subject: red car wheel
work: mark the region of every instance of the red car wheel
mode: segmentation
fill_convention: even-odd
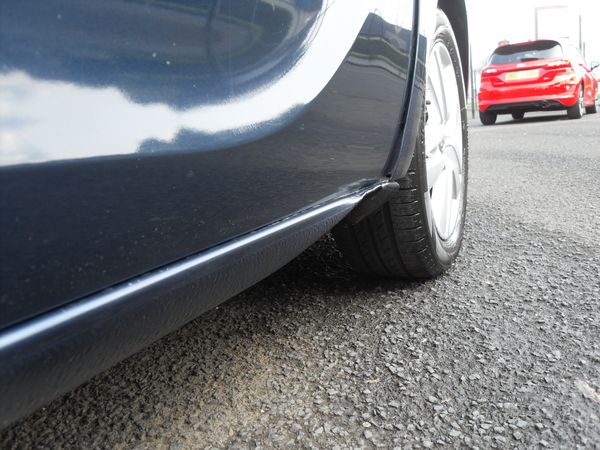
[[[579,95],[576,103],[572,106],[567,109],[567,115],[569,119],[577,119],[581,118],[585,110],[583,101],[584,91],[583,84],[579,90]]]

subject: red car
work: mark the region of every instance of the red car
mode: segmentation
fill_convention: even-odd
[[[480,87],[478,95],[480,120],[485,125],[494,124],[498,114],[511,114],[514,119],[522,119],[526,112],[541,111],[566,110],[569,118],[574,119],[580,118],[584,113],[597,113],[596,99],[598,94],[598,81],[592,72],[600,64],[594,60],[589,67],[578,49],[571,45],[552,40],[537,40],[523,43],[499,46],[493,53],[487,65],[482,71]]]

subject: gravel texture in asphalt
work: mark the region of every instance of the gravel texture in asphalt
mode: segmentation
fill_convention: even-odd
[[[600,114],[567,121],[564,116],[534,116],[489,127],[472,125],[468,216],[463,250],[454,268],[435,280],[403,281],[363,276],[347,266],[328,235],[276,274],[0,433],[2,449],[56,448],[145,449],[264,449],[279,448],[332,449],[502,448],[600,449],[600,259],[597,246],[600,223],[600,118]]]

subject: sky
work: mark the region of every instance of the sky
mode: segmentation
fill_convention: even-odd
[[[535,39],[535,7],[559,6],[563,5],[567,8],[555,8],[538,10],[538,28],[539,38],[548,38],[569,37],[574,45],[579,46],[579,16],[582,16],[582,39],[585,43],[585,54],[588,64],[593,60],[600,61],[600,33],[598,24],[600,20],[600,0],[505,0],[501,1],[477,0],[467,0],[472,56],[474,68],[479,68],[485,60],[498,45],[499,41],[508,40],[511,44]],[[600,68],[594,72],[600,77]]]

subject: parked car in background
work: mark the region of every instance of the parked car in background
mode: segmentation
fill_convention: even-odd
[[[322,0],[132,0],[3,0],[0,5],[0,388],[0,426],[6,426],[269,275],[331,230],[342,250],[360,271],[387,276],[426,277],[437,276],[453,264],[462,243],[466,206],[468,140],[465,95],[469,64],[466,8],[463,0],[332,1]]]
[[[485,125],[494,124],[499,114],[511,114],[514,119],[522,119],[527,112],[541,111],[566,110],[570,119],[580,118],[585,113],[596,113],[597,109],[598,82],[592,71],[600,65],[596,60],[588,65],[579,50],[572,45],[554,40],[541,40],[500,46],[492,54],[487,65],[482,71],[478,96],[480,121]]]

